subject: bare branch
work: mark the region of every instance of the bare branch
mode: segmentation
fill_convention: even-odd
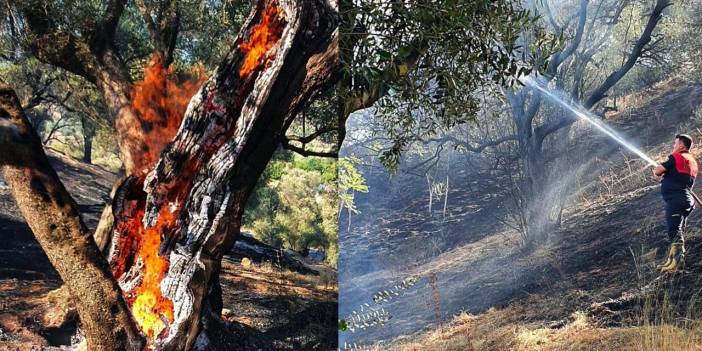
[[[589,109],[606,96],[606,92],[620,80],[635,64],[640,57],[645,48],[651,40],[653,31],[661,19],[663,10],[673,3],[669,0],[658,0],[649,18],[646,26],[643,32],[635,44],[624,65],[616,71],[611,73],[603,83],[598,88],[597,87],[584,104],[585,108]]]
[[[127,0],[111,0],[108,5],[105,17],[97,29],[96,34],[91,41],[93,45],[104,45],[112,43],[115,35],[116,29],[127,2]],[[102,42],[98,44],[97,40],[102,40]]]
[[[49,100],[48,96],[49,96],[48,90],[55,80],[56,82],[56,77],[50,77],[39,89],[35,90],[30,98],[26,102],[21,105],[23,105],[22,110],[26,111],[30,110],[39,105],[43,102]]]
[[[543,6],[544,8],[550,23],[555,30],[561,31],[563,30],[563,26],[559,23],[556,20],[551,9],[550,5],[549,0],[544,0],[543,2]]]
[[[488,148],[497,146],[505,142],[518,140],[515,135],[509,135],[493,140],[487,141],[477,145],[472,145],[467,141],[461,140],[453,136],[447,135],[439,138],[434,138],[425,140],[426,143],[430,142],[445,143],[450,142],[455,145],[459,145],[464,148],[468,151],[476,153],[479,153],[483,151]]]
[[[332,127],[323,128],[318,130],[311,134],[305,136],[289,135],[285,137],[288,141],[292,141],[299,142],[303,144],[307,144],[311,142],[322,135],[331,132],[338,130]]]
[[[619,69],[611,73],[603,83],[597,88],[593,92],[583,105],[586,109],[590,109],[599,101],[606,96],[605,93],[621,79],[635,64],[642,54],[646,47],[650,42],[652,37],[652,33],[661,19],[663,10],[672,4],[670,0],[657,0],[656,4],[649,17],[646,27],[637,41],[623,66]],[[541,141],[550,134],[575,122],[574,116],[569,115],[565,115],[562,117],[551,121],[535,129],[536,137]]]
[[[338,158],[338,151],[319,151],[309,150],[290,144],[288,138],[283,138],[281,142],[281,146],[285,149],[295,152],[305,157],[310,156],[324,157],[331,158]]]
[[[551,77],[555,75],[560,65],[569,57],[573,54],[580,44],[582,39],[587,17],[587,10],[588,0],[581,0],[580,4],[578,25],[577,26],[575,36],[568,46],[563,51],[555,53],[552,56],[547,68],[547,76]]]
[[[164,66],[169,65],[173,59],[173,53],[180,25],[180,15],[177,6],[177,1],[171,0],[161,2],[156,15],[155,20],[152,15],[152,11],[147,6],[143,0],[135,0],[136,5],[144,20],[147,26],[155,51],[164,58]]]

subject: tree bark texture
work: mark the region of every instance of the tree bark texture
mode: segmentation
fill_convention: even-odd
[[[262,0],[254,3],[251,14],[237,38],[233,49],[191,100],[178,132],[147,176],[136,174],[127,178],[116,191],[112,207],[115,221],[109,256],[111,267],[137,320],[153,346],[161,350],[216,349],[217,328],[222,306],[218,275],[222,256],[231,249],[238,235],[245,202],[292,121],[308,100],[333,84],[339,67],[337,16],[336,7],[322,0]]]
[[[17,204],[35,236],[71,293],[80,302],[76,305],[90,350],[130,350],[141,351],[144,341],[131,317],[129,309],[122,296],[116,282],[112,277],[107,263],[80,217],[77,206],[49,164],[40,139],[23,113],[16,95],[4,82],[0,81],[0,143],[1,147],[0,162],[2,173],[12,192]]]

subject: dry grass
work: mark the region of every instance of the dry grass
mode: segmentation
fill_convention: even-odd
[[[578,299],[577,292],[569,292],[565,296],[530,295],[520,302],[501,309],[493,308],[479,315],[461,313],[440,327],[435,327],[420,333],[398,338],[389,345],[376,346],[373,350],[415,351],[420,350],[455,351],[461,350],[470,351],[505,350],[528,351],[684,351],[692,350],[702,351],[702,321],[696,320],[693,307],[688,308],[688,315],[684,318],[677,317],[668,298],[656,303],[652,300],[645,303],[636,319],[641,321],[637,326],[602,327],[593,322],[582,312],[573,313],[564,321],[547,322],[557,316],[568,315],[567,300]],[[644,258],[638,258],[636,262],[642,262]]]
[[[336,284],[329,284],[326,280],[332,279],[322,274],[317,276],[302,274],[279,267],[268,262],[258,264],[250,261],[246,264],[223,259],[223,269],[220,276],[223,292],[223,317],[230,322],[234,322],[259,331],[260,335],[256,333],[250,335],[264,338],[260,342],[269,346],[261,349],[312,349],[312,344],[321,349],[328,349],[336,342],[337,302],[337,291]]]
[[[649,87],[639,92],[620,97],[617,100],[618,109],[622,112],[611,112],[606,115],[608,119],[616,119],[622,114],[633,108],[649,104],[651,100],[659,97],[672,87],[685,83],[684,78],[677,76],[672,77],[656,83]]]
[[[252,263],[250,268],[254,271],[271,275],[281,282],[291,282],[294,286],[309,287],[319,290],[330,291],[337,291],[336,275],[333,270],[322,270],[319,275],[303,274],[287,269],[282,269],[266,261],[258,264]]]
[[[636,328],[599,328],[592,325],[582,313],[577,313],[571,316],[572,321],[563,327],[556,329],[529,323],[511,323],[516,318],[520,318],[515,309],[509,308],[501,310],[493,309],[479,316],[475,316],[464,313],[457,316],[443,328],[427,332],[415,338],[410,337],[397,340],[390,349],[398,351],[432,350],[443,351],[472,351],[497,350],[534,351],[605,351],[616,350],[629,351],[642,350],[639,346],[641,332]]]
[[[599,257],[603,262],[566,272],[567,265],[560,247],[540,246],[529,255],[527,264],[546,263],[559,274],[560,280],[541,282],[541,294],[525,297],[504,308],[494,308],[477,315],[462,313],[439,326],[427,326],[422,332],[397,338],[387,345],[378,345],[371,349],[404,351],[427,350],[447,351],[458,350],[505,350],[528,351],[594,350],[653,351],[702,350],[702,321],[697,299],[680,292],[687,288],[700,288],[687,278],[680,286],[666,286],[675,292],[675,301],[671,302],[661,297],[663,289],[654,298],[659,302],[650,301],[622,312],[625,317],[617,327],[605,326],[588,318],[583,311],[590,303],[618,297],[624,291],[648,284],[659,275],[656,265],[662,255],[656,246],[660,239],[661,214],[648,201],[658,189],[656,178],[651,175],[650,169],[627,152],[615,156],[594,160],[592,166],[597,178],[579,185],[574,198],[575,205],[565,213],[567,231],[578,233],[588,229],[599,235],[622,237],[621,242],[611,241],[622,249],[611,253],[619,258]],[[620,100],[621,113],[611,117],[625,127],[624,134],[657,127],[651,124],[675,121],[677,131],[685,131],[697,139],[702,138],[702,108],[693,111],[694,119],[678,121],[678,116],[659,113],[669,111],[670,100],[681,98],[674,88],[680,84],[679,80],[673,79],[661,83],[649,90]],[[502,254],[506,250],[505,239],[497,245],[498,235],[491,235],[475,243],[443,253],[440,258],[415,270],[423,273],[445,272],[463,262],[478,262],[488,255]],[[641,145],[654,160],[664,161],[670,152],[671,144],[663,134],[674,132],[666,129],[664,133],[642,134],[650,144]],[[645,205],[645,209],[631,207],[630,217],[621,216],[617,211],[632,202]],[[631,264],[620,258],[628,255],[626,251],[631,252],[637,274],[632,277]],[[598,250],[604,248],[596,242],[587,248]],[[604,218],[616,222],[599,225]],[[649,106],[651,108],[632,110],[636,106]],[[651,113],[642,119],[641,112]]]
[[[669,351],[697,350],[702,351],[702,320],[699,320],[699,308],[696,307],[698,296],[694,295],[687,303],[685,316],[680,316],[680,308],[676,308],[666,293],[661,299],[659,294],[653,294],[647,298],[639,315],[640,325],[637,329],[638,337],[635,343],[637,350],[648,351],[664,350]]]
[[[632,319],[635,325],[629,324],[619,327],[603,327],[587,318],[583,312],[570,313],[569,301],[592,298],[588,293],[567,287],[573,282],[563,281],[555,286],[551,293],[530,295],[513,304],[501,309],[493,308],[479,315],[461,313],[439,327],[435,326],[419,333],[398,338],[388,345],[380,345],[370,349],[375,351],[386,350],[404,351],[429,350],[446,351],[471,350],[559,351],[563,350],[582,351],[611,351],[615,350],[630,351],[673,351],[692,350],[702,351],[702,323],[699,319],[696,297],[687,303],[689,307],[675,308],[669,299],[653,294],[650,301],[645,301],[642,307]],[[639,284],[651,281],[651,275],[657,276],[655,250],[643,250],[639,253],[631,252],[639,278]],[[548,248],[540,247],[529,257],[547,261],[558,270],[559,266],[558,260]],[[652,234],[654,220],[643,220],[636,231],[638,235]],[[579,280],[581,274],[585,278],[591,278],[603,269],[576,274],[572,279]],[[566,320],[558,321],[559,316],[569,316]],[[623,267],[610,267],[607,269],[619,269]],[[686,316],[680,316],[681,309]]]
[[[673,351],[677,351],[702,350],[702,323],[698,322],[685,328],[669,324],[655,325],[641,327],[637,328],[639,338],[635,343],[637,350],[646,351],[656,351],[660,350]]]
[[[237,266],[222,272],[222,277],[232,285],[237,287],[243,291],[272,296],[279,295],[283,296],[293,294],[299,297],[326,300],[329,294],[335,294],[337,291],[336,277],[333,271],[329,272],[324,271],[316,276],[311,274],[307,275],[286,269],[282,269],[268,262],[250,263],[246,265]]]

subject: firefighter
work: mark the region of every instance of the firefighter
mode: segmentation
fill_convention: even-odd
[[[671,272],[683,267],[685,253],[684,238],[684,231],[688,217],[694,208],[694,201],[692,190],[698,171],[698,164],[695,158],[689,152],[692,146],[692,138],[686,134],[677,134],[675,138],[673,150],[667,161],[659,165],[653,170],[653,174],[658,177],[662,176],[661,185],[661,193],[666,205],[667,233],[670,241],[670,245],[666,261],[659,267],[662,272]]]

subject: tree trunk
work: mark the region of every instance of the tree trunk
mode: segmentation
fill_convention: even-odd
[[[511,112],[516,131],[517,142],[524,182],[521,189],[525,203],[516,210],[524,211],[521,215],[526,219],[523,236],[524,244],[527,250],[533,249],[536,244],[543,242],[547,238],[548,230],[551,226],[549,222],[548,199],[544,198],[546,194],[549,181],[542,148],[542,143],[532,126],[532,114],[537,112],[525,108],[525,101],[517,95],[509,94],[507,95],[511,108]]]
[[[103,22],[105,30],[86,40],[46,25],[42,12],[31,6],[24,9],[33,40],[30,46],[39,59],[81,75],[97,86],[114,119],[127,178],[116,189],[111,210],[106,210],[98,227],[96,240],[109,246],[109,262],[135,319],[153,347],[166,350],[189,349],[195,344],[216,347],[221,297],[217,276],[222,255],[229,250],[237,236],[246,199],[293,119],[309,99],[334,81],[339,64],[336,2],[291,0],[259,0],[254,3],[252,13],[236,41],[235,46],[213,76],[194,97],[175,140],[163,153],[155,169],[140,167],[139,156],[150,151],[148,126],[144,126],[131,108],[131,79],[113,44],[114,30],[126,1],[116,1],[110,18]],[[268,17],[263,11],[272,5],[281,10]],[[272,23],[258,25],[265,19],[279,24],[278,31],[268,28]]]
[[[133,85],[122,62],[116,60],[108,66],[101,67],[100,72],[99,79],[96,84],[107,105],[110,116],[114,116],[114,125],[117,132],[117,137],[120,154],[120,159],[122,160],[125,174],[130,175],[137,172],[134,157],[139,153],[146,153],[149,148],[145,145],[144,136],[148,133],[144,133],[140,120],[134,111],[131,107],[131,102],[130,95]]]
[[[10,187],[17,204],[35,236],[71,293],[80,303],[76,306],[82,323],[82,327],[90,350],[141,350],[144,342],[135,325],[125,302],[104,258],[99,251],[80,217],[75,203],[51,167],[43,150],[41,141],[24,115],[15,94],[4,82],[0,81],[0,144],[3,150],[13,151],[0,153],[0,165],[5,179]]]
[[[198,349],[216,348],[220,324],[221,302],[218,274],[222,256],[229,251],[237,238],[246,200],[293,119],[310,98],[332,84],[339,64],[338,49],[337,10],[322,0],[262,0],[254,3],[252,12],[235,42],[234,48],[190,102],[179,131],[147,175],[136,173],[125,180],[117,190],[113,201],[114,229],[109,258],[111,266],[137,321],[153,346],[165,350],[190,349],[197,341]]]
[[[84,145],[83,162],[90,164],[92,163],[92,137],[86,136],[84,134]]]
[[[95,127],[94,122],[86,118],[81,118],[82,131],[83,135],[83,162],[90,164],[92,163],[92,149],[93,139],[95,135]]]
[[[443,215],[444,220],[446,217],[448,196],[449,190],[449,176],[447,173],[446,179],[444,196]]]
[[[549,224],[548,198],[544,198],[547,193],[548,176],[547,176],[543,158],[543,152],[532,136],[526,139],[524,146],[520,144],[527,182],[525,196],[527,200],[526,214],[527,222],[527,240],[526,244],[527,248],[533,248],[535,244],[542,243],[547,239]]]

